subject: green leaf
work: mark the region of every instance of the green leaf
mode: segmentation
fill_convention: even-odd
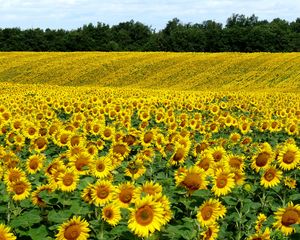
[[[62,223],[67,220],[69,219],[72,214],[72,211],[68,210],[64,210],[57,212],[56,212],[53,210],[49,212],[48,216],[48,220],[55,223]]]
[[[26,212],[22,213],[22,215],[19,215],[15,217],[14,218],[10,223],[10,226],[14,228],[21,227],[25,227],[23,228],[30,227],[35,224],[40,222],[41,221],[40,212],[37,210],[33,210]]]
[[[234,198],[230,196],[224,196],[226,197],[222,197],[222,201],[223,199],[227,205],[233,206],[237,205],[238,201]]]
[[[299,200],[300,198],[300,193],[296,194],[294,194],[290,196],[289,195],[289,200],[292,201]]]
[[[31,228],[28,232],[28,237],[29,235],[32,239],[33,240],[38,240],[46,238],[48,235],[47,229],[46,226],[42,225],[37,228]]]

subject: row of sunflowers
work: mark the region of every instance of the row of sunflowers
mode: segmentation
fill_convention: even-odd
[[[299,239],[300,229],[300,196],[299,187],[300,165],[299,131],[300,111],[300,96],[296,93],[198,92],[186,91],[149,90],[85,87],[68,87],[41,85],[24,85],[1,83],[0,91],[0,239],[56,239],[60,240],[109,239],[199,239],[207,240],[220,239],[246,239],[250,240],[265,239]]]

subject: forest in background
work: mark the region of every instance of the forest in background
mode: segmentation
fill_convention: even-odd
[[[271,21],[263,20],[259,20],[257,16],[253,15],[249,17],[241,14],[234,14],[228,18],[225,25],[212,20],[208,20],[201,23],[183,23],[177,18],[168,21],[164,29],[158,31],[142,23],[133,20],[121,23],[111,26],[107,24],[99,22],[95,25],[91,23],[79,28],[75,30],[51,29],[40,29],[0,28],[0,51],[155,51],[190,52],[300,52],[300,17],[291,22],[278,18]]]

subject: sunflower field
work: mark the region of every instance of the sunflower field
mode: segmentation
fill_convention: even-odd
[[[208,240],[218,239],[277,240],[300,239],[300,126],[300,96],[298,92],[270,91],[263,92],[237,91],[211,91],[153,90],[145,88],[122,88],[87,86],[80,87],[39,84],[0,83],[0,240],[29,239],[56,239],[60,240],[111,239],[129,240],[133,239]]]

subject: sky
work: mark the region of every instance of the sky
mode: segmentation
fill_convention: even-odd
[[[185,0],[181,1],[177,0],[125,0],[121,1],[113,0],[46,0],[0,0],[0,28],[19,27],[23,29],[34,28],[68,29],[68,30],[80,28],[85,24],[101,22],[111,25],[115,25],[121,22],[128,21],[132,19],[143,23],[156,30],[163,29],[168,21],[176,17],[180,19],[183,23],[201,23],[206,20],[213,20],[225,24],[227,19],[234,13],[241,14],[248,16],[255,14],[261,20],[271,20],[278,17],[286,20],[290,22],[300,18],[300,0]]]

